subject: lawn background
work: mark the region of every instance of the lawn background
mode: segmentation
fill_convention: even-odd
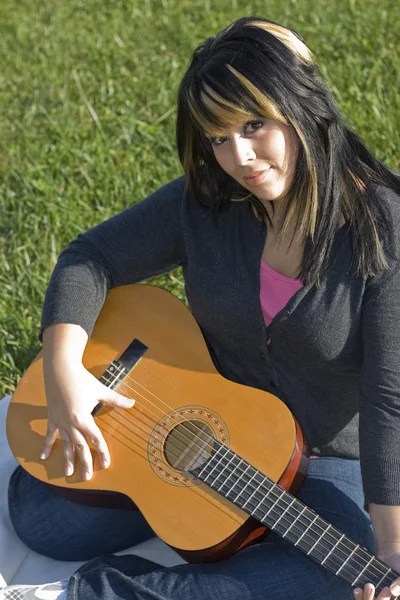
[[[399,5],[397,0],[319,0],[277,0],[248,2],[240,0],[85,0],[1,0],[0,18],[0,397],[13,390],[20,376],[41,347],[37,338],[44,292],[58,254],[77,234],[133,203],[183,172],[175,153],[174,128],[176,88],[196,45],[238,17],[252,14],[270,18],[297,30],[317,57],[318,65],[348,123],[357,131],[376,155],[394,169],[400,170],[400,106]],[[157,283],[185,298],[180,272],[157,279]]]

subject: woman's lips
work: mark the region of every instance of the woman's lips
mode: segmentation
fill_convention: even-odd
[[[245,177],[244,179],[248,185],[257,185],[261,183],[269,172],[270,171],[272,167],[269,167],[269,168],[262,171],[257,172],[254,176],[250,177]]]

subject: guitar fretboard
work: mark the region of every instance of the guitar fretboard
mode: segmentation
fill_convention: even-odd
[[[385,587],[390,585],[399,575],[369,552],[366,548],[360,546],[329,523],[308,507],[224,445],[214,439],[213,444],[214,449],[211,457],[200,465],[189,469],[192,474],[267,527],[275,532],[336,575],[351,585],[363,587],[367,582],[374,583],[377,595]]]

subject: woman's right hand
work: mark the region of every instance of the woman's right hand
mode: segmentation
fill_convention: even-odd
[[[73,475],[76,450],[82,466],[82,478],[87,481],[93,477],[93,459],[88,442],[94,446],[98,455],[101,468],[107,468],[110,464],[110,454],[105,440],[91,413],[99,401],[121,408],[131,408],[134,404],[134,400],[127,398],[105,386],[85,368],[81,362],[55,365],[52,360],[50,365],[44,362],[44,373],[48,411],[48,421],[46,437],[40,458],[45,459],[49,457],[56,439],[59,433],[63,445],[64,461],[64,471],[66,476]]]

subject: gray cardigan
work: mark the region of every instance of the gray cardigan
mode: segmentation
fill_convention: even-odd
[[[266,226],[256,218],[247,203],[234,203],[225,211],[216,215],[192,198],[185,190],[184,178],[179,178],[163,187],[144,200],[79,236],[60,256],[49,285],[44,303],[42,327],[62,322],[79,324],[90,334],[107,292],[108,288],[141,281],[182,266],[188,300],[192,311],[203,332],[215,363],[222,375],[234,381],[269,391],[283,400],[299,422],[314,454],[355,459],[360,457],[366,503],[400,504],[400,452],[398,447],[400,427],[400,270],[398,261],[391,265],[390,270],[366,280],[351,273],[351,245],[347,224],[336,233],[331,264],[319,287],[307,284],[295,294],[266,329],[260,305],[260,261],[266,234]],[[399,243],[400,197],[385,188],[378,188],[381,200],[387,202],[395,225],[396,242]]]

